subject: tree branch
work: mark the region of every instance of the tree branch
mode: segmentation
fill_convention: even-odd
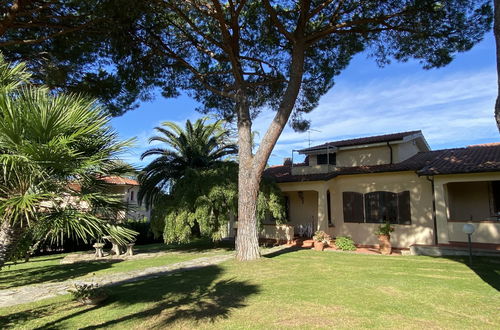
[[[180,10],[178,6],[172,5],[168,2],[166,1],[158,0],[157,2],[164,5],[165,6],[169,9],[173,11],[181,18],[199,35],[204,39],[208,41],[223,50],[226,51],[223,44],[218,41],[207,34],[200,30],[196,24],[186,15],[184,11]],[[197,10],[201,10],[198,7]],[[204,14],[208,15],[208,13]]]
[[[85,23],[76,27],[68,28],[49,34],[39,38],[33,39],[21,39],[5,41],[0,43],[0,47],[5,47],[15,45],[19,45],[36,44],[41,43],[45,41],[62,35],[78,31],[84,29],[88,26],[94,23],[94,20],[89,22]]]
[[[331,34],[336,33],[342,33],[342,31],[355,31],[355,29],[343,30],[344,28],[375,23],[376,24],[384,25],[387,27],[392,27],[386,21],[392,18],[400,16],[406,15],[410,12],[407,10],[403,10],[403,11],[396,13],[373,18],[369,18],[359,19],[354,21],[339,23],[341,24],[330,25],[324,29],[313,34],[307,37],[306,41],[309,45]],[[366,33],[377,32],[381,31],[380,28],[368,28],[366,29],[361,29],[355,32]],[[390,28],[382,29],[383,30],[390,30]]]
[[[313,9],[311,11],[307,16],[307,18],[308,20],[312,18],[333,2],[335,0],[327,0],[325,1]],[[344,1],[342,0],[339,2],[341,3]]]
[[[217,0],[211,0],[215,8],[215,17],[219,24],[223,39],[224,39],[224,43],[227,47],[227,51],[233,72],[233,75],[238,85],[241,86],[244,84],[243,72],[242,71],[241,64],[238,59],[239,55],[239,28],[237,22],[237,18],[234,14],[234,12],[231,12],[232,20],[232,24],[233,35],[228,31],[226,21],[224,17],[224,11],[219,1]]]
[[[300,92],[304,71],[305,55],[307,46],[305,37],[307,21],[306,16],[309,11],[310,2],[307,0],[302,0],[301,9],[294,34],[295,41],[292,48],[289,74],[290,78],[282,98],[277,112],[274,118],[266,132],[254,157],[253,164],[253,169],[254,173],[262,173],[273,148],[285,126],[290,116],[295,105],[295,101]]]
[[[262,1],[264,5],[264,6],[270,17],[273,24],[284,37],[290,41],[293,42],[295,41],[295,38],[292,33],[289,32],[281,22],[278,17],[276,12],[270,3],[269,0],[264,0]]]
[[[234,99],[235,96],[233,94],[222,91],[210,85],[205,79],[207,75],[200,72],[193,66],[182,57],[178,55],[156,35],[150,32],[148,35],[155,39],[158,44],[162,47],[163,51],[167,56],[176,60],[180,64],[190,71],[197,80],[206,88],[215,94],[227,98]],[[152,45],[145,39],[138,36],[137,38],[145,44],[154,49],[157,48]]]
[[[0,22],[0,35],[1,37],[12,24],[14,21],[18,13],[26,6],[32,2],[32,0],[14,0],[12,4],[9,9],[8,9],[4,19]]]

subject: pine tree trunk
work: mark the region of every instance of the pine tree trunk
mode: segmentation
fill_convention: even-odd
[[[7,261],[10,255],[15,249],[21,235],[21,230],[11,225],[11,223],[7,221],[3,221],[0,226],[0,270]]]
[[[497,97],[495,105],[495,117],[497,125],[498,130],[500,131],[500,0],[494,0],[494,33],[496,44],[497,71],[498,87]]]
[[[238,197],[238,234],[236,240],[236,256],[237,260],[244,261],[254,260],[260,258],[260,253],[258,241],[258,237],[256,213],[256,205],[259,188],[259,183],[253,178],[251,167],[243,166],[240,159],[239,174]]]
[[[271,153],[293,110],[302,83],[305,45],[302,39],[295,42],[290,69],[290,80],[280,103],[279,109],[264,136],[255,155],[252,154],[251,121],[249,108],[244,91],[239,91],[237,104],[238,124],[239,166],[238,185],[238,232],[236,240],[236,259],[242,261],[248,261],[260,258],[256,212],[257,200],[261,177]]]
[[[238,180],[238,232],[236,240],[236,259],[242,261],[248,261],[260,258],[260,252],[258,242],[256,211],[257,198],[259,189],[261,173],[254,173],[253,166],[252,141],[251,134],[251,120],[249,114],[249,109],[242,94],[242,98],[238,106],[239,113],[238,124],[239,165]]]

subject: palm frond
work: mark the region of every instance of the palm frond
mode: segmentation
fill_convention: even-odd
[[[123,202],[103,184],[98,181],[106,176],[130,173],[135,170],[117,161],[118,157],[134,141],[130,140],[120,141],[117,134],[109,126],[109,119],[102,108],[93,100],[79,94],[56,94],[43,87],[35,87],[29,84],[29,76],[23,64],[11,65],[0,58],[0,221],[10,221],[26,233],[32,230],[41,238],[43,232],[52,239],[61,240],[66,237],[75,237],[85,240],[95,239],[107,234],[117,235],[117,239],[131,239],[132,232],[115,227],[110,229],[108,221],[116,211],[123,209]]]

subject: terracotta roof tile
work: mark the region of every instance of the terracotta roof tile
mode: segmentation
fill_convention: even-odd
[[[421,134],[420,130],[416,131],[412,131],[396,133],[374,136],[359,138],[338,141],[330,142],[300,150],[298,152],[304,152],[324,149],[328,147],[344,147],[362,145],[367,144],[389,142],[396,141],[404,139],[405,137],[417,134]]]
[[[491,143],[479,144],[466,146],[469,147],[477,147],[492,146],[496,146],[500,145],[500,142],[493,142],[495,143]]]
[[[340,167],[328,173],[297,175],[291,175],[291,165],[274,166],[266,169],[263,175],[267,177],[273,178],[278,182],[288,182],[319,181],[328,180],[340,175],[346,175],[376,173],[406,171],[414,171],[421,175],[430,175],[487,172],[491,172],[500,171],[500,144],[491,146],[482,146],[421,152],[402,162],[394,164],[348,167]]]
[[[495,145],[487,145],[471,146],[466,148],[446,149],[431,161],[432,162],[418,171],[419,174],[424,175],[452,174],[486,172],[500,171],[500,144]]]
[[[138,186],[139,184],[137,180],[123,177],[114,176],[111,176],[107,177],[103,177],[102,180],[107,183],[109,184],[124,185],[131,185]]]

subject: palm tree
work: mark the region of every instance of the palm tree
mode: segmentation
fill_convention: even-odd
[[[161,134],[151,138],[149,141],[164,144],[142,153],[142,158],[154,155],[158,157],[147,165],[139,176],[140,184],[139,199],[146,202],[147,207],[154,203],[151,221],[153,232],[158,236],[161,232],[166,243],[187,242],[195,234],[210,237],[214,240],[221,240],[231,216],[237,216],[238,182],[237,146],[230,140],[230,131],[224,128],[222,120],[207,124],[207,118],[200,118],[193,125],[188,119],[184,129],[171,122],[166,122],[154,129]],[[284,200],[279,189],[274,183],[263,179],[258,200],[258,219],[263,220],[269,213],[278,221],[284,220],[285,216]]]
[[[151,156],[159,156],[145,167],[139,177],[141,187],[138,195],[140,200],[145,202],[148,208],[164,192],[170,191],[176,182],[183,179],[190,170],[198,170],[209,169],[223,162],[225,158],[237,154],[237,148],[235,144],[229,141],[229,131],[223,127],[223,121],[220,120],[207,124],[208,117],[198,119],[193,125],[188,119],[183,129],[173,122],[164,122],[161,127],[155,127],[156,131],[161,134],[148,139],[150,143],[159,142],[162,146],[150,149],[142,154],[141,159]]]
[[[106,221],[123,204],[109,192],[102,178],[109,175],[119,175],[128,169],[117,163],[117,156],[131,141],[119,142],[116,134],[108,126],[109,119],[95,102],[84,97],[71,94],[55,94],[42,87],[33,87],[28,83],[29,75],[22,64],[11,66],[0,57],[0,269],[6,261],[35,240],[47,239],[58,240],[68,237],[75,237],[87,240],[105,235],[110,235],[122,242],[132,239],[134,232],[111,224]]]

